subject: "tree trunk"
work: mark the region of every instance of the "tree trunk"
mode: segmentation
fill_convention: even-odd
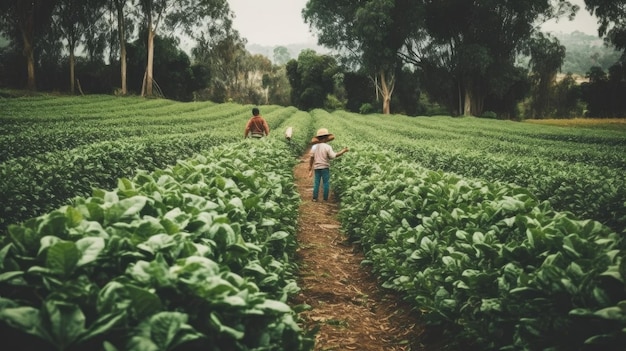
[[[125,26],[123,8],[124,4],[116,2],[117,9],[118,23],[118,32],[120,47],[120,63],[121,85],[121,94],[126,96],[127,92],[127,80],[126,76],[127,68],[126,56],[125,35]]]
[[[470,102],[472,101],[471,96],[470,90],[467,86],[465,90],[464,106],[464,110],[463,115],[467,117],[472,115],[471,112],[472,103]]]
[[[146,96],[153,96],[153,60],[154,42],[154,38],[155,34],[150,24],[148,35],[148,56],[146,70],[145,88]]]
[[[19,22],[20,30],[22,34],[23,44],[23,54],[26,60],[27,72],[27,89],[34,92],[36,89],[35,71],[34,48],[34,2],[28,1],[18,1],[19,10],[18,11],[21,18]]]
[[[73,96],[76,90],[75,86],[76,73],[74,69],[76,65],[76,58],[74,54],[74,44],[70,43],[69,47],[70,51],[70,92]]]
[[[75,57],[73,45],[70,45],[70,54],[69,58],[70,72],[70,93],[73,95],[75,92]]]
[[[382,110],[383,114],[390,114],[390,105],[391,99],[393,92],[395,83],[395,79],[392,75],[388,83],[387,80],[386,73],[383,71],[380,72],[381,82],[381,88],[380,90],[383,101]]]
[[[390,98],[386,96],[384,96],[383,99],[383,114],[390,114]]]
[[[482,90],[477,85],[469,83],[465,86],[464,109],[463,116],[481,116],[483,112],[484,104],[484,95]]]
[[[463,110],[463,98],[461,86],[460,82],[457,81],[457,89],[458,99],[457,112],[456,110],[457,115],[461,115]]]
[[[25,37],[27,36],[24,34],[24,46],[23,53],[26,59],[27,67],[27,89],[31,91],[36,91],[35,67],[34,52],[32,41],[28,41]]]

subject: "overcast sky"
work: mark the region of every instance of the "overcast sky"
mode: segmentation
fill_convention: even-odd
[[[249,44],[256,44],[269,46],[295,44],[307,43],[311,42],[316,43],[317,39],[309,30],[308,24],[305,24],[301,14],[302,10],[305,6],[307,0],[228,0],[229,6],[235,15],[234,22],[234,28],[237,29],[242,37],[247,39]]]
[[[560,19],[558,22],[552,21],[542,26],[545,31],[569,33],[575,31],[579,31],[588,34],[596,36],[598,35],[597,28],[598,28],[597,19],[589,14],[589,12],[585,9],[584,0],[570,0],[570,2],[580,7],[580,8],[574,20],[570,21],[566,18]]]
[[[249,44],[256,44],[270,46],[309,43],[316,43],[316,37],[310,32],[308,24],[305,24],[301,14],[307,0],[228,0],[230,8],[235,13],[234,26],[242,37],[247,39]],[[577,30],[592,35],[597,35],[597,23],[584,8],[584,0],[569,0],[581,8],[573,22],[563,18],[557,23],[553,21],[543,26],[545,31],[569,33]]]

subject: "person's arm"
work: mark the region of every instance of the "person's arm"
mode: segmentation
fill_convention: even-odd
[[[336,153],[336,157],[338,157],[349,151],[348,147],[344,147],[343,149]]]

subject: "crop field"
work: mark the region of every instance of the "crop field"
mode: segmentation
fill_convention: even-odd
[[[293,259],[299,199],[293,185],[292,171],[317,128],[326,127],[337,137],[331,143],[335,151],[347,145],[351,152],[333,162],[333,189],[341,203],[339,218],[347,240],[360,243],[368,263],[385,288],[396,291],[419,310],[425,324],[442,327],[450,338],[487,350],[623,350],[626,338],[626,131],[621,122],[577,120],[572,126],[564,122],[517,122],[443,116],[360,115],[343,111],[301,111],[293,107],[259,106],[273,133],[261,141],[243,139],[243,129],[253,106],[107,96],[43,97],[0,98],[0,335],[12,335],[22,349],[55,350],[105,349],[110,350],[202,350],[209,345],[215,350],[311,350],[313,338],[298,327],[298,307],[287,303],[298,290]],[[284,131],[292,126],[293,139],[285,140]]]
[[[626,131],[626,118],[598,119],[575,118],[573,119],[554,119],[532,120],[527,121],[530,123],[543,124],[560,126],[573,127],[578,127],[593,128],[606,129],[619,130]]]

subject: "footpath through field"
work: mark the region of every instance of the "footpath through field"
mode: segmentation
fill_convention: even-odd
[[[338,205],[331,188],[331,196],[329,202],[312,202],[312,179],[308,175],[308,149],[294,170],[295,181],[302,200],[299,210],[298,240],[300,247],[297,254],[297,261],[300,266],[300,279],[298,283],[302,290],[294,299],[294,303],[311,305],[311,309],[302,313],[306,329],[320,328],[316,336],[315,350],[404,351],[413,350],[436,350],[420,344],[424,336],[415,316],[410,313],[409,309],[398,297],[381,290],[368,268],[360,264],[364,258],[358,246],[346,242],[337,219]]]

